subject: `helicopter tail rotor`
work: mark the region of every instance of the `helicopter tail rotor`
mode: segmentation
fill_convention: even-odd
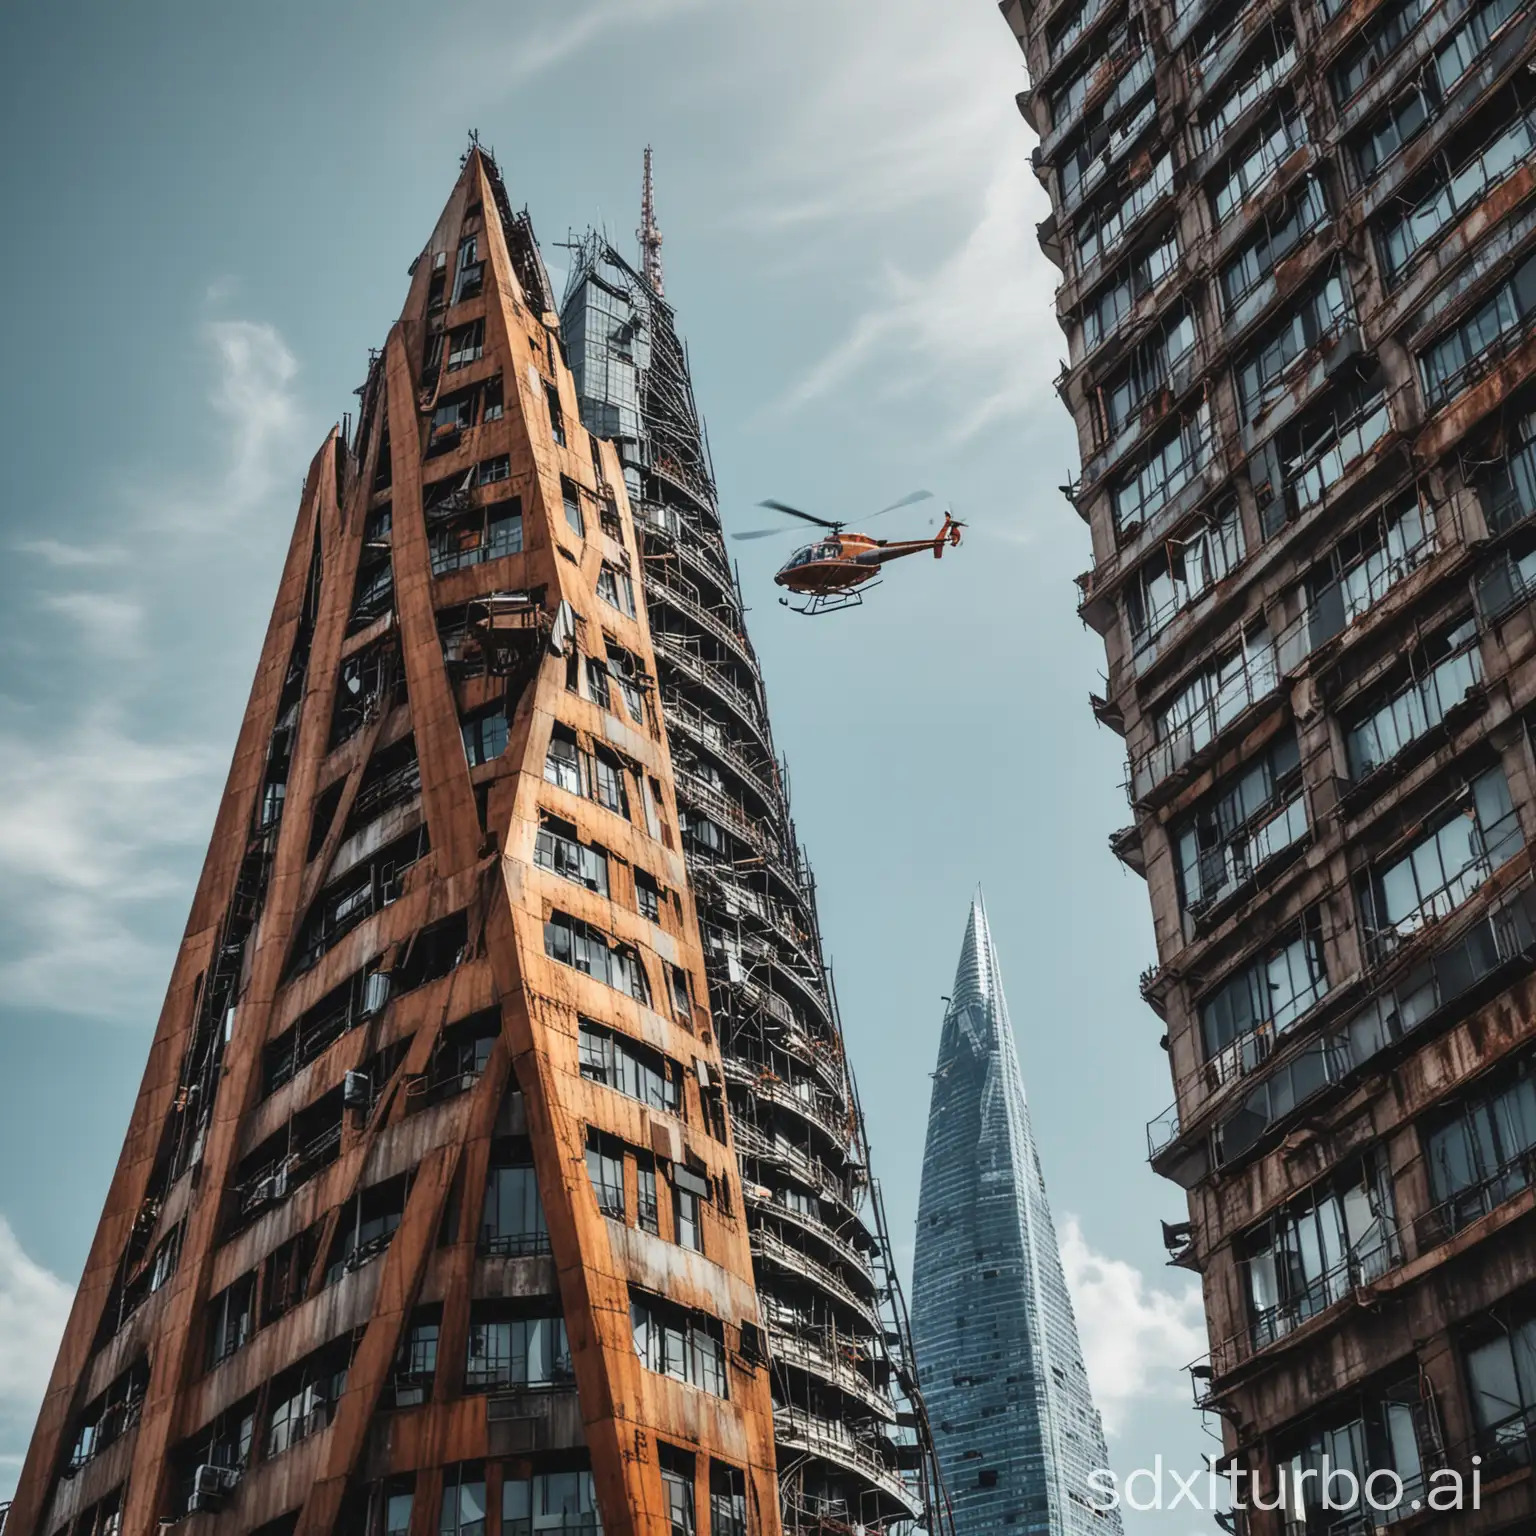
[[[942,557],[946,542],[951,546],[958,546],[961,541],[961,530],[965,525],[954,518],[951,512],[946,508],[943,524],[935,537],[933,545],[934,556],[937,560]]]

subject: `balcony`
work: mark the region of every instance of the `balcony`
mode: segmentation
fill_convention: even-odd
[[[841,1277],[828,1267],[786,1242],[780,1235],[769,1228],[754,1226],[750,1232],[750,1242],[755,1261],[761,1259],[809,1282],[853,1311],[876,1333],[884,1330],[873,1303],[851,1289]],[[761,1270],[757,1269],[760,1286],[771,1291],[771,1281],[765,1284],[761,1278]]]
[[[860,1476],[884,1493],[913,1519],[918,1518],[923,1510],[920,1502],[890,1463],[895,1460],[882,1436],[857,1434],[844,1423],[818,1416],[798,1407],[777,1405],[774,1412],[775,1443],[824,1459]]]

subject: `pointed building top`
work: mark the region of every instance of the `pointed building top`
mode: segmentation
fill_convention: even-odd
[[[641,222],[637,235],[640,247],[643,274],[656,295],[660,297],[664,295],[663,272],[660,252],[663,240],[655,215],[653,180],[653,154],[651,145],[647,145],[644,152],[644,165]]]

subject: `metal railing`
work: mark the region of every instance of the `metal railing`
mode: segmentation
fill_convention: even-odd
[[[1536,1178],[1536,1148],[1531,1148],[1507,1161],[1480,1180],[1464,1187],[1417,1218],[1414,1228],[1417,1250],[1421,1254],[1446,1241],[1528,1188]]]

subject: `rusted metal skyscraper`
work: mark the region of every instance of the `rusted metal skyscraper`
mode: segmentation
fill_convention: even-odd
[[[1177,1103],[1151,1127],[1152,1165],[1187,1189],[1189,1221],[1167,1232],[1174,1260],[1202,1274],[1213,1354],[1195,1368],[1198,1400],[1222,1418],[1227,1462],[1244,1474],[1252,1533],[1525,1531],[1536,1519],[1536,752],[1536,14],[1527,0],[1004,0],[1031,74],[1019,105],[1040,135],[1033,162],[1054,203],[1041,242],[1064,276],[1055,296],[1070,355],[1058,385],[1075,418],[1083,464],[1069,497],[1091,530],[1095,566],[1080,578],[1083,617],[1105,637],[1110,686],[1093,708],[1126,741],[1133,822],[1110,838],[1114,852],[1149,883],[1159,957],[1141,990],[1165,1026]],[[1320,1502],[1323,1459],[1401,1497],[1392,1510]]]
[[[583,428],[547,279],[525,215],[514,215],[492,161],[476,146],[421,257],[403,314],[370,369],[352,442],[333,434],[314,460],[217,825],[119,1166],[11,1511],[6,1536],[151,1536],[158,1529],[384,1536],[531,1536],[554,1529],[640,1536],[777,1536],[770,1390],[738,1171],[646,620],[634,583],[640,555],[618,455]]]
[[[762,680],[722,532],[712,471],[684,348],[661,287],[650,151],[646,153],[639,270],[595,233],[580,243],[563,307],[563,327],[584,422],[616,446],[636,520],[662,712],[671,744],[683,849],[698,907],[711,1009],[718,1030],[771,1368],[783,1523],[787,1529],[840,1531],[943,1520],[931,1442],[916,1385],[905,1305],[894,1267],[818,927],[813,877],[797,839],[773,742]]]

